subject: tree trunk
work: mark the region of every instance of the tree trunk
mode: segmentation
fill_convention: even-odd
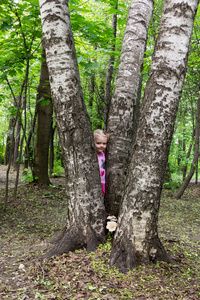
[[[14,156],[13,163],[12,165],[16,172],[17,169],[19,156],[19,146],[20,142],[21,126],[21,120],[18,119],[17,121],[16,128],[15,139],[14,152]]]
[[[43,58],[41,65],[40,82],[38,87],[37,102],[37,123],[36,138],[36,142],[34,152],[34,162],[33,173],[35,178],[39,184],[44,184],[49,185],[50,183],[48,172],[48,166],[49,144],[50,140],[52,123],[53,105],[52,106],[50,87],[48,70],[45,58],[45,52],[43,48],[42,58]]]
[[[5,156],[4,159],[4,165],[8,165],[9,163],[10,158],[11,160],[10,164],[12,164],[13,158],[13,152],[10,156],[10,150],[12,135],[13,128],[15,123],[15,117],[12,117],[9,122],[8,133],[6,140]],[[14,146],[11,148],[14,149]]]
[[[195,138],[195,147],[194,156],[192,164],[190,171],[185,179],[183,183],[179,189],[175,194],[174,197],[178,199],[180,199],[188,185],[194,173],[196,167],[198,167],[199,146],[199,142],[200,122],[200,96],[199,96],[197,105],[196,120]]]
[[[183,136],[182,147],[182,151],[185,158],[186,147],[185,136],[185,128],[183,128]],[[183,180],[185,179],[184,175],[185,177],[184,170],[183,172],[184,167],[182,167],[182,170]],[[184,126],[186,125],[184,124],[183,124]]]
[[[32,123],[31,129],[30,129],[28,137],[26,141],[25,150],[24,168],[24,170],[28,169],[29,164],[30,165],[32,169],[33,165],[33,153],[32,149],[33,147],[34,146],[30,147],[33,134],[35,130],[36,121],[37,117],[37,109],[35,106],[35,111]]]
[[[67,200],[69,204],[68,214],[69,219],[67,225],[59,242],[50,252],[46,254],[46,257],[57,254],[74,250],[86,246],[88,251],[94,251],[99,243],[105,242],[105,210],[102,196],[99,170],[92,129],[91,125],[84,101],[81,87],[77,60],[71,27],[69,10],[67,1],[55,0],[40,0],[40,6],[42,22],[43,36],[50,81],[52,97],[59,136],[63,154],[64,163],[67,185],[66,184]]]
[[[4,162],[4,132],[2,132],[3,138],[2,150],[1,157],[1,162],[0,163],[3,164]]]
[[[111,265],[115,264],[123,270],[142,263],[148,263],[155,260],[162,260],[170,262],[171,260],[165,251],[159,239],[157,229],[158,216],[162,186],[166,166],[178,107],[179,100],[186,71],[188,54],[194,19],[197,8],[197,1],[188,0],[183,2],[179,1],[169,0],[165,2],[152,63],[149,79],[145,89],[145,93],[134,146],[127,179],[116,232],[114,237],[113,248],[111,255]]]
[[[50,144],[49,142],[50,147],[49,160],[49,172],[51,178],[52,176],[54,165],[54,135],[56,128],[56,126],[54,126],[54,128],[52,123],[51,129]]]
[[[183,175],[183,180],[185,180],[187,171],[187,161],[189,158],[191,153],[193,142],[195,136],[195,132],[196,130],[197,129],[193,130],[192,139],[187,152],[186,161],[186,165],[184,166],[182,171]]]
[[[129,12],[120,60],[118,73],[115,90],[112,99],[109,114],[107,131],[110,135],[110,139],[107,152],[107,170],[105,203],[107,212],[116,216],[118,216],[120,204],[123,192],[132,145],[135,134],[137,117],[135,113],[137,111],[138,112],[136,105],[138,97],[138,89],[140,85],[141,71],[142,69],[143,57],[147,39],[148,28],[153,8],[153,0],[145,0],[141,1],[133,0]]]
[[[89,106],[92,107],[93,105],[94,100],[95,86],[95,72],[93,71],[92,70],[92,74],[90,78],[90,84],[89,99]]]
[[[107,71],[105,87],[104,104],[104,130],[107,131],[107,126],[108,114],[112,96],[112,91],[111,86],[113,73],[113,69],[115,57],[114,55],[110,55],[109,58],[108,68]],[[117,13],[114,13],[112,17],[112,24],[113,36],[111,48],[111,51],[115,51],[116,36],[117,30]],[[115,1],[117,2],[114,8],[117,10],[118,6],[118,0]]]
[[[9,174],[11,166],[11,162],[13,157],[14,143],[14,129],[16,124],[14,121],[15,124],[13,124],[12,134],[10,134],[9,146],[9,150],[8,155],[9,153],[8,163],[8,167],[6,173],[6,179],[5,190],[5,194],[4,205],[3,210],[6,211],[7,207],[8,200],[9,184]]]
[[[170,167],[169,162],[168,160],[165,171],[164,180],[166,182],[170,182],[172,180],[171,175]]]
[[[196,167],[196,171],[195,174],[196,172],[195,177],[195,184],[198,184],[198,159],[197,162]]]

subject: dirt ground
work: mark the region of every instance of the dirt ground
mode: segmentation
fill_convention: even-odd
[[[5,187],[6,177],[7,170],[7,166],[1,165],[0,168],[0,188],[4,188]],[[10,186],[14,187],[15,182],[16,172],[11,168],[10,172],[9,173],[9,180]]]
[[[199,216],[200,206],[200,185],[191,184],[180,201],[173,198],[173,190],[164,190],[162,198],[159,219],[159,236],[167,251],[176,261],[176,265],[168,265],[162,262],[139,267],[125,274],[120,274],[117,269],[109,267],[109,257],[111,249],[111,238],[94,253],[88,255],[84,249],[46,260],[41,260],[42,256],[53,246],[47,242],[50,238],[56,235],[64,228],[67,218],[67,204],[65,192],[65,182],[64,177],[51,179],[52,185],[47,187],[25,182],[19,185],[17,199],[13,201],[13,191],[15,172],[11,170],[11,175],[8,206],[6,212],[2,210],[4,202],[6,167],[1,165],[0,170],[0,299],[18,300],[39,299],[118,299],[146,299],[150,300],[165,299],[195,300],[200,298],[200,220]]]

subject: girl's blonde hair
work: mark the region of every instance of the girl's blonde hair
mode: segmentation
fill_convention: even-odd
[[[107,141],[109,141],[110,135],[108,133],[104,133],[104,131],[100,129],[98,129],[93,132],[94,134],[94,139],[96,140],[97,135],[98,136],[102,136],[107,138]]]

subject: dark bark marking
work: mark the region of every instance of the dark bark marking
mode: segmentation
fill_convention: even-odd
[[[191,12],[193,13],[192,9],[190,8],[192,7],[187,4],[187,3],[182,2],[180,3],[174,4],[173,6],[166,9],[165,9],[163,13],[166,14],[173,12],[174,13],[173,15],[177,17],[186,16],[188,19],[187,13]]]
[[[55,14],[50,14],[51,10],[47,10],[45,11],[49,11],[49,13],[46,17],[45,19],[44,17],[44,22],[46,22],[50,23],[55,22],[59,20],[60,20],[67,25],[66,20]],[[62,8],[61,9],[62,11]]]
[[[63,90],[62,86],[59,86],[58,90],[60,94],[63,94]]]
[[[51,47],[52,45],[59,44],[62,40],[62,38],[53,37],[51,33],[51,37],[48,39],[44,37],[43,40],[45,48],[47,48],[47,49]]]

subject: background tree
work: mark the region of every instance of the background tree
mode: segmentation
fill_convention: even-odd
[[[200,95],[197,103],[196,120],[195,138],[195,145],[194,156],[193,160],[192,165],[188,174],[183,183],[179,189],[175,194],[174,197],[178,199],[180,199],[188,185],[193,175],[195,170],[198,165],[199,149],[199,140],[200,116]]]
[[[33,78],[37,76],[37,53],[38,47],[41,29],[38,27],[39,23],[38,17],[39,11],[37,5],[31,5],[29,1],[18,3],[11,1],[2,1],[0,7],[2,23],[1,24],[1,29],[3,33],[3,37],[1,41],[1,49],[2,55],[0,63],[1,78],[1,82],[3,82],[5,88],[7,103],[4,102],[10,113],[10,117],[14,117],[17,109],[17,102],[21,102],[20,106],[21,122],[25,115],[28,116],[28,108],[25,109],[25,102],[27,101],[30,94],[30,89],[33,89],[34,82]],[[26,119],[27,123],[28,124],[22,123],[23,127],[27,126],[27,130],[29,128],[28,121],[30,119]],[[18,147],[16,147],[16,153],[18,153]],[[29,72],[29,71],[31,71],[31,76]],[[26,76],[26,82],[24,81]],[[6,83],[7,87],[5,87]]]
[[[104,104],[104,129],[106,132],[107,128],[107,124],[108,114],[110,106],[112,95],[112,84],[113,74],[115,55],[113,54],[109,56],[109,58],[108,67],[106,77],[105,87]],[[117,14],[118,4],[118,0],[114,4],[114,10],[115,10],[112,16],[112,24],[113,36],[112,40],[111,51],[115,51],[116,44],[117,24]]]
[[[36,141],[34,151],[34,162],[33,173],[34,179],[38,181],[39,184],[45,184],[49,185],[50,183],[48,172],[48,158],[49,154],[50,138],[52,133],[53,111],[53,107],[51,99],[51,94],[50,89],[48,68],[46,62],[45,51],[43,48],[41,67],[40,79],[40,83],[38,87],[37,102],[37,122]]]
[[[26,138],[26,129],[28,129],[27,108],[27,102],[30,88],[34,75],[30,73],[35,68],[34,55],[37,56],[36,53],[40,42],[37,37],[41,37],[38,18],[39,11],[37,6],[29,2],[24,2],[16,3],[12,1],[2,1],[0,6],[1,16],[3,20],[1,27],[5,36],[1,43],[2,56],[0,60],[1,76],[1,81],[7,84],[7,90],[9,90],[9,100],[13,99],[14,105],[9,105],[9,109],[13,118],[14,116],[14,125],[12,131],[12,140],[13,146],[11,146],[12,151],[15,151],[17,159],[17,170],[15,187],[13,195],[15,200],[17,194],[17,190],[19,175],[20,164],[22,160],[22,156],[24,141]],[[9,173],[11,161],[11,158],[7,169],[5,201],[4,209],[6,209],[8,194]],[[18,121],[20,125],[19,129],[22,128],[22,135],[18,129],[18,138],[19,142],[15,143],[16,147],[14,149],[15,131],[15,126]],[[12,157],[12,153],[10,153],[10,158]]]

